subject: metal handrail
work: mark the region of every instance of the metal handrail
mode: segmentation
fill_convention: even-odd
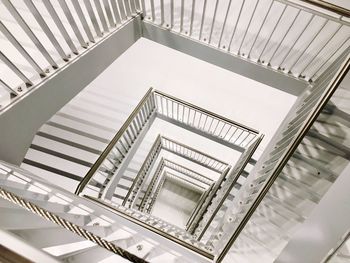
[[[204,223],[204,217],[201,219],[203,220],[200,224],[203,222],[204,225],[200,231],[201,232],[198,236],[199,239],[201,239],[213,220],[220,208],[221,208],[232,189],[244,171],[245,168],[252,156],[262,140],[264,136],[262,134],[241,156],[235,167],[230,172],[227,179],[223,182],[223,186],[219,190],[223,190],[223,196],[216,195],[213,200],[208,208],[209,211],[210,206],[214,206],[214,210],[209,214],[205,214],[208,218]],[[218,201],[220,202],[215,202]]]
[[[273,171],[258,193],[242,219],[239,223],[234,232],[217,258],[217,262],[221,262],[239,235],[242,231],[257,208],[281,172],[284,167],[292,156],[295,151],[307,133],[310,129],[325,106],[344,78],[346,74],[350,69],[350,55],[348,54],[341,64],[334,77],[330,81],[322,95],[318,100],[318,102],[309,114],[303,126],[299,128],[299,130],[289,144],[289,147],[287,147],[283,155],[279,158]]]
[[[172,7],[170,11],[172,20],[175,15],[180,17],[180,31],[172,22],[169,27],[168,21],[164,22],[164,18],[161,24],[158,23],[158,16],[164,16],[164,8],[157,10],[155,18],[154,5],[151,5],[152,17],[148,17],[147,21],[170,30],[176,34],[181,34],[194,41],[207,44],[224,52],[251,62],[259,66],[268,68],[274,72],[278,72],[302,81],[314,82],[317,78],[331,62],[338,50],[344,48],[349,39],[344,40],[336,36],[342,36],[340,30],[350,27],[350,10],[321,0],[272,0],[268,7],[263,10],[262,0],[252,1],[236,1],[230,0],[226,4],[224,12],[218,12],[219,0],[215,0],[212,4],[216,5],[209,18],[206,9],[210,8],[208,2],[204,1],[198,29],[199,36],[193,34],[194,7],[186,6],[187,12],[182,11],[178,14],[178,9]],[[275,33],[285,18],[289,10],[288,7],[299,10],[282,38],[277,38]],[[262,22],[257,31],[253,31],[252,22],[260,10],[264,16]],[[306,17],[311,14],[310,20],[304,24],[300,34],[292,31],[302,19],[297,19],[303,16]],[[270,16],[276,16],[277,20],[271,27],[268,36],[262,35],[263,29],[267,24]],[[290,55],[302,36],[307,38],[307,43],[297,47],[300,53],[297,57]],[[240,13],[234,19],[234,26],[226,22],[230,19],[229,14],[233,12],[233,1],[238,5],[234,7]],[[280,50],[290,34],[294,34],[298,36],[285,50]],[[310,35],[309,30],[317,19],[324,19],[322,27],[316,26]],[[238,36],[239,27],[237,25],[243,20],[249,20],[244,25],[242,37]],[[333,29],[330,35],[325,27],[334,22],[337,23],[337,28]],[[189,31],[184,30],[184,13],[189,13],[191,17],[186,21]],[[265,40],[262,51],[257,44],[259,36]],[[244,11],[250,2],[253,11],[244,16]],[[280,4],[285,5],[276,13],[271,10]],[[280,62],[280,52],[287,52],[285,58]],[[215,31],[219,32],[217,42],[213,41]],[[249,33],[253,34],[253,41],[247,41]],[[314,48],[313,52],[307,52],[312,44]],[[225,41],[224,34],[228,36],[231,41]],[[206,27],[206,21],[210,18],[211,22]],[[331,40],[336,41],[331,48],[330,44]],[[268,47],[272,46],[272,55]],[[277,40],[277,45],[271,45]],[[185,7],[181,5],[181,11]],[[142,13],[146,15],[146,9]],[[333,55],[327,56],[334,51]]]
[[[127,193],[126,197],[124,198],[123,205],[127,202],[133,202],[137,194],[136,194],[139,189],[142,185],[142,183],[148,175],[150,169],[153,165],[157,158],[161,150],[165,150],[170,152],[203,166],[216,172],[220,173],[230,165],[216,158],[202,152],[198,150],[169,138],[162,135],[158,135],[139,171]],[[180,150],[178,150],[178,146],[181,147],[187,151],[193,152],[194,158],[191,153],[188,155]],[[164,161],[162,158],[161,165]],[[131,198],[129,196],[134,193]],[[135,189],[136,185],[139,188]]]
[[[198,203],[195,208],[192,212],[186,224],[186,230],[188,230],[188,228],[190,225],[192,221],[197,214],[201,207],[204,203],[210,192],[211,192],[215,185],[215,183],[213,183],[209,189],[208,189],[204,192],[203,193],[198,202]]]
[[[134,200],[129,200],[129,198],[133,190],[137,183],[139,183],[139,180],[143,180],[141,182],[141,184],[144,179],[145,176],[149,171],[157,157],[161,149],[161,137],[162,136],[158,135],[151,149],[145,159],[137,175],[134,179],[132,184],[129,189],[129,190],[124,199],[122,205],[125,205],[128,201],[132,202]]]
[[[212,116],[217,119],[225,122],[232,125],[240,128],[254,134],[259,134],[259,131],[257,130],[242,124],[229,119],[225,117],[205,109],[188,102],[165,93],[158,90],[154,90],[154,93],[169,99],[177,102],[184,105],[188,106],[188,107],[211,116]]]
[[[49,41],[49,45],[36,36],[35,31],[30,22],[27,16],[23,16],[17,7],[9,0],[2,0],[2,3],[11,16],[10,22],[17,23],[24,33],[30,40],[30,44],[33,44],[48,63],[48,67],[43,68],[38,61],[36,57],[27,52],[25,47],[27,43],[17,36],[13,30],[0,21],[0,30],[4,35],[6,40],[12,44],[16,54],[22,57],[30,66],[34,74],[28,77],[24,75],[22,69],[17,67],[18,63],[7,58],[5,53],[0,52],[0,60],[6,64],[12,73],[22,80],[19,86],[12,86],[3,79],[0,81],[12,96],[11,97],[9,103],[0,107],[0,112],[7,110],[13,103],[18,101],[31,92],[37,87],[53,76],[59,74],[63,69],[71,64],[112,34],[121,29],[130,21],[135,19],[135,14],[141,13],[139,5],[132,10],[133,15],[125,13],[122,7],[119,13],[117,0],[111,1],[112,9],[110,8],[108,3],[104,2],[100,5],[97,15],[93,12],[90,1],[72,1],[73,7],[68,8],[66,1],[43,1],[44,9],[48,14],[47,17],[43,10],[37,8],[32,0],[23,1],[25,5],[24,10],[29,12],[33,17],[42,31]],[[68,20],[74,37],[68,31],[61,18],[57,11],[57,7],[61,11],[64,17]],[[51,30],[50,24],[46,22],[46,18],[56,26],[62,39],[58,38],[56,34]],[[105,11],[109,21],[109,25],[105,24],[101,30],[99,22],[107,20],[103,11]],[[51,52],[52,46],[59,56],[59,58],[55,58]],[[83,5],[88,10],[87,14],[82,11]],[[67,44],[69,51],[63,49],[64,44]],[[92,27],[96,31],[96,35],[92,35]],[[79,43],[73,43],[75,36]],[[77,23],[81,23],[83,27],[81,29]],[[91,20],[91,25],[86,21]],[[111,13],[113,10],[114,18]]]
[[[213,255],[207,251],[202,249],[182,240],[175,237],[151,225],[147,224],[140,220],[134,217],[132,217],[126,213],[121,211],[117,209],[111,205],[99,199],[85,195],[84,196],[84,197],[92,202],[105,208],[109,210],[123,218],[127,219],[127,220],[136,224],[150,231],[170,240],[194,252],[207,258],[212,260],[214,259],[214,255]]]
[[[337,252],[342,248],[344,244],[348,242],[350,239],[350,229],[341,239],[339,243],[336,247],[331,249],[325,258],[321,263],[328,263],[335,255],[336,257]]]
[[[336,5],[332,3],[321,0],[299,0],[308,4],[309,4],[320,7],[321,8],[338,14],[342,16],[350,18],[350,10],[340,6]]]
[[[108,155],[113,148],[115,144],[119,141],[128,128],[143,106],[144,104],[147,100],[152,94],[153,88],[150,88],[147,92],[143,97],[136,107],[132,112],[113,138],[107,146],[94,164],[83,179],[79,184],[75,192],[75,194],[79,195],[91,179],[97,170]]]
[[[197,163],[207,168],[217,172],[221,172],[226,169],[227,166],[229,166],[228,164],[218,159],[198,150],[194,148],[174,140],[164,136],[161,136],[162,142],[162,149],[166,150],[173,153],[177,154],[182,157],[183,157],[192,161],[195,161],[195,159],[182,154],[177,152],[177,151],[170,148],[166,143],[167,141],[172,143],[176,146],[179,146],[187,150],[189,150],[201,156],[203,156],[210,160],[207,165],[203,161],[198,161]],[[217,162],[216,166],[212,165],[212,166],[209,165],[212,161]],[[217,167],[219,164],[219,168]]]
[[[193,170],[186,167],[182,165],[180,165],[167,159],[164,159],[164,166],[174,170],[178,172],[182,173],[187,176],[197,180],[205,184],[210,185],[212,181],[214,180],[210,178]],[[197,178],[193,176],[193,175],[197,176]],[[203,178],[205,179],[202,179]]]

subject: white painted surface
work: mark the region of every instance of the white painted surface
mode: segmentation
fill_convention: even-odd
[[[183,187],[174,183],[174,181],[169,180],[165,180],[161,190],[155,203],[153,208],[152,215],[156,216],[170,223],[182,228],[185,228],[188,219],[191,213],[200,197],[200,193],[191,190]]]

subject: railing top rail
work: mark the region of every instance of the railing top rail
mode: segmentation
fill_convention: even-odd
[[[263,199],[270,189],[270,188],[274,183],[278,176],[282,171],[284,167],[291,158],[297,148],[318,117],[322,110],[330,99],[350,69],[350,54],[348,53],[342,60],[339,67],[334,76],[332,76],[323,93],[318,100],[315,106],[311,109],[308,117],[305,122],[304,126],[300,127],[296,132],[296,136],[291,140],[284,153],[279,159],[275,167],[272,171],[270,176],[259,191],[259,192],[256,198],[248,209],[243,218],[239,223],[230,239],[226,244],[221,253],[218,257],[217,262],[221,262],[228,251],[240,234],[249,220],[256,210]]]
[[[180,239],[178,239],[171,235],[165,232],[160,230],[155,227],[145,223],[140,220],[129,215],[117,209],[111,205],[98,199],[85,195],[83,197],[93,202],[98,205],[102,206],[108,210],[109,210],[122,217],[138,225],[143,227],[148,230],[153,232],[178,244],[188,249],[205,257],[210,259],[214,259],[214,255],[213,255],[206,251],[198,247],[191,245],[191,244]]]
[[[79,194],[84,188],[88,183],[99,167],[108,155],[113,148],[114,146],[122,136],[128,128],[131,123],[142,107],[147,99],[151,96],[153,89],[154,88],[150,88],[132,112],[124,123],[104,150],[95,163],[91,168],[83,179],[79,184],[75,192],[75,194]]]
[[[203,177],[205,180],[202,181],[203,183],[208,184],[208,185],[212,183],[206,182],[204,181],[206,180],[209,181],[214,182],[212,181],[214,180],[206,176],[184,166],[178,164],[167,159],[164,159],[164,166],[175,170],[180,172],[182,172],[176,169],[178,168],[182,169],[190,173],[197,175],[199,177]],[[171,166],[172,165],[174,166]]]
[[[336,5],[332,3],[321,0],[298,0],[301,2],[319,7],[326,10],[337,14],[342,16],[350,18],[350,10],[340,6]],[[309,10],[309,8],[304,6],[304,5],[298,3],[298,2],[291,0],[278,0],[276,1],[292,3],[301,7]]]
[[[161,138],[162,139],[166,140],[183,147],[195,152],[196,152],[208,158],[220,163],[221,164],[225,166],[228,166],[228,164],[218,159],[207,154],[196,149],[186,145],[174,140],[169,138],[162,135]],[[163,148],[167,148],[167,147],[163,145]]]
[[[340,241],[337,246],[331,249],[325,258],[321,263],[327,263],[331,261],[333,257],[337,256],[337,254],[342,248],[350,239],[350,230],[348,230],[344,236],[340,239]]]
[[[188,180],[184,178],[181,178],[181,177],[174,174],[170,172],[165,172],[164,176],[169,179],[171,180],[171,179],[179,181],[188,183],[189,184],[194,185],[190,187],[192,187],[201,191],[206,191],[207,189],[202,186],[199,185],[194,182]],[[198,189],[199,188],[201,189]]]
[[[205,109],[188,102],[165,93],[158,90],[154,90],[154,93],[169,99],[177,102],[180,104],[186,105],[188,107],[204,113],[217,119],[225,122],[234,126],[236,126],[251,133],[255,134],[259,134],[259,131],[242,124],[239,123],[229,119],[225,117]]]

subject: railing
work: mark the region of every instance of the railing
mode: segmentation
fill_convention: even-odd
[[[147,189],[141,201],[140,205],[138,209],[143,212],[147,211],[146,206],[151,201],[149,201],[152,196],[154,195],[153,190],[156,185],[158,185],[159,181],[160,179],[161,181],[161,175],[163,171],[164,167],[164,163],[163,159],[162,159],[159,164],[151,180],[151,181],[147,187]]]
[[[156,90],[150,89],[143,98],[95,163],[84,178],[77,187],[76,194],[82,193],[84,187],[90,196],[101,197],[114,181],[119,168],[123,161],[131,150],[136,141],[139,141],[139,135],[145,125],[150,126],[155,117],[163,118],[167,121],[177,124],[181,127],[195,132],[206,137],[237,150],[242,151],[252,143],[260,132],[209,111]],[[212,170],[222,171],[227,164],[217,159],[197,150],[166,138],[162,142],[162,148],[195,162]],[[147,161],[143,166],[124,200],[124,204],[132,202],[138,189],[133,189],[142,186],[143,180],[153,163],[152,161]],[[159,150],[149,153],[153,156],[151,159],[155,160]],[[174,142],[178,148],[174,149]]]
[[[227,168],[228,164],[209,155],[191,147],[171,139],[164,136],[161,137],[162,149],[175,154],[189,160],[216,172],[221,173]]]
[[[208,196],[212,191],[215,185],[215,183],[214,183],[205,191],[204,191],[199,200],[195,208],[192,212],[186,224],[186,231],[192,222],[194,218],[202,207]]]
[[[88,188],[89,192],[86,193],[95,197],[100,197],[120,165],[128,153],[146,124],[148,123],[155,112],[155,105],[152,93],[152,89],[149,89],[148,91],[120,129],[97,160],[83,179],[79,184],[75,193],[80,194],[84,189]]]
[[[347,261],[349,256],[349,252],[348,248],[350,243],[350,231],[348,231],[342,238],[339,243],[337,247],[333,248],[322,262],[323,263],[329,263],[346,262],[346,259]]]
[[[149,174],[150,169],[153,165],[156,160],[155,156],[162,150],[165,150],[172,153],[182,157],[186,159],[216,172],[221,173],[227,168],[228,164],[225,163],[211,156],[186,145],[180,143],[176,141],[163,136],[159,136],[151,149],[157,149],[157,154],[151,154],[152,150],[150,152],[142,166],[139,173],[134,182],[128,193],[127,197],[129,197],[131,192],[133,193],[129,201],[131,203],[138,200],[141,193],[139,191],[146,182],[146,178]],[[153,190],[147,189],[142,199],[143,201],[148,192]],[[152,188],[152,182],[149,186]],[[157,171],[153,177],[157,175]],[[152,178],[153,184],[155,182]]]
[[[202,213],[198,215],[197,219],[193,222],[195,228],[194,235],[200,240],[217,214],[219,210],[223,205],[232,189],[235,185],[240,177],[243,173],[246,166],[257,148],[262,140],[264,136],[260,135],[246,150],[240,157],[236,164],[233,168],[228,174],[225,180],[223,180],[215,194],[216,195],[212,194],[206,203],[203,207],[204,209]]]
[[[160,235],[173,241],[178,244],[191,250],[209,259],[213,259],[214,257],[211,253],[212,249],[204,244],[194,239],[192,236],[182,229],[175,226],[149,214],[145,214],[139,211],[128,208],[124,206],[119,205],[107,200],[102,201],[102,200],[87,196],[84,197],[89,200],[96,203],[101,205],[113,211],[118,215],[127,219],[147,229]]]
[[[155,191],[152,193],[151,194],[150,198],[148,198],[145,202],[145,207],[143,211],[144,211],[149,214],[153,213],[152,212],[152,210],[159,194],[162,187],[164,183],[166,178],[164,175],[165,172],[163,170],[161,174],[160,172],[159,180],[157,184],[156,185]]]
[[[98,208],[94,205],[62,189],[56,187],[24,170],[6,163],[0,162],[0,198],[7,200],[30,212],[39,216],[69,231],[86,239],[107,250],[133,262],[147,262],[147,256],[143,259],[127,251],[129,249],[126,245],[119,247],[106,238],[102,238],[100,228],[113,226],[115,232],[118,228],[141,240],[145,241],[148,239],[125,228],[115,221],[115,215]],[[4,212],[3,217],[9,216]]]
[[[154,0],[144,0],[143,5],[143,14],[146,20],[162,27],[213,47],[227,53],[300,79],[314,82],[350,44],[349,10],[319,0],[306,0],[297,2],[284,0],[262,0],[248,1],[244,0],[214,1],[203,1],[198,3],[194,0],[187,3],[183,1],[163,0],[155,4]]]
[[[180,182],[184,182],[188,186],[192,186],[194,190],[201,191],[207,191],[208,185],[204,186],[209,182],[205,183],[199,176],[201,175],[195,172],[175,163],[171,162],[166,159],[162,158],[157,168],[154,176],[151,182],[148,186],[145,194],[141,202],[139,210],[148,213],[150,213],[156,200],[160,190],[166,178],[172,178]],[[165,168],[169,168],[172,170],[180,174],[174,174]],[[190,177],[190,180],[187,180],[186,177]],[[210,189],[213,185],[211,182]],[[193,177],[194,174],[197,177]],[[197,184],[201,182],[201,185]]]
[[[236,122],[187,102],[159,91],[154,91],[154,98],[157,110],[157,114],[160,118],[164,118],[165,120],[191,130],[229,147],[243,151],[256,137],[259,133],[258,131]]]
[[[0,31],[9,43],[0,52],[0,59],[4,65],[4,71],[1,75],[0,84],[11,96],[8,103],[12,102],[21,97],[57,72],[68,64],[77,59],[85,52],[116,30],[120,29],[122,25],[132,19],[141,9],[138,1],[119,1],[115,0],[109,1],[96,1],[86,0],[82,1],[72,0],[70,4],[66,0],[52,1],[48,0],[42,2],[43,6],[31,0],[24,1],[25,5],[19,6],[9,0],[2,0],[0,4],[1,11],[0,20]],[[0,111],[5,109],[9,105],[5,103],[0,107]],[[45,36],[43,37],[37,31],[38,26]],[[35,19],[36,24],[32,22],[31,16]],[[24,37],[20,36],[23,31]]]
[[[293,110],[289,115],[287,120],[281,128],[275,140],[269,149],[256,165],[252,173],[251,180],[240,192],[240,196],[235,199],[231,214],[227,215],[230,219],[228,223],[222,228],[224,230],[222,239],[215,244],[215,249],[219,255],[217,259],[218,263],[222,260],[236,240],[242,235],[241,243],[246,233],[244,231],[247,224],[254,213],[262,213],[263,209],[261,205],[263,199],[269,197],[271,200],[270,188],[273,194],[281,187],[279,179],[282,174],[281,171],[293,155],[296,149],[315,121],[323,108],[331,97],[350,68],[350,63],[349,48],[343,52],[343,53],[328,69],[317,81],[314,85],[310,87],[298,101]],[[292,211],[296,210],[290,205],[286,204],[287,210]],[[232,231],[233,235],[226,234]],[[275,198],[274,202],[279,202]],[[301,215],[295,215],[300,218]],[[264,203],[265,208],[267,203]]]
[[[209,178],[206,176],[197,172],[182,165],[180,165],[176,163],[166,159],[164,159],[164,166],[182,174],[183,175],[199,182],[203,184],[208,186],[212,184],[213,180],[214,179]]]
[[[161,145],[161,139],[160,135],[158,135],[153,145],[141,167],[128,192],[123,201],[122,205],[124,206],[128,204],[128,207],[132,207],[132,204],[147,175],[149,174],[162,148]]]

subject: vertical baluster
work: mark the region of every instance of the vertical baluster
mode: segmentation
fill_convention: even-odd
[[[145,0],[141,0],[142,9],[143,17],[146,17],[147,16],[146,9]]]
[[[224,140],[230,131],[232,127],[232,125],[231,125],[223,137]]]
[[[184,16],[184,0],[181,0],[181,5],[180,20],[180,32],[184,31],[183,30]]]
[[[85,6],[88,12],[89,16],[94,28],[97,35],[97,36],[102,37],[103,35],[103,34],[97,21],[97,19],[93,10],[90,0],[84,0]]]
[[[89,26],[88,25],[87,21],[79,3],[78,0],[71,0],[72,3],[81,22],[85,32],[89,40],[89,41],[94,43],[95,41]]]
[[[204,23],[206,11],[207,0],[204,0],[203,7],[201,22],[199,36],[199,40],[201,40],[202,36]]]
[[[132,12],[130,6],[129,0],[124,0],[124,4],[127,16],[130,17],[132,17]]]
[[[118,4],[119,8],[122,21],[125,20],[127,20],[127,15],[126,11],[124,7],[124,0],[117,0],[118,2]]]
[[[151,10],[151,16],[153,23],[155,20],[155,9],[154,0],[150,0]]]
[[[339,24],[337,28],[324,44],[322,46],[312,59],[312,60],[308,62],[300,72],[300,73],[299,77],[303,77],[303,73],[313,62],[322,51],[330,42],[335,36],[343,26],[342,24]]]
[[[8,92],[11,94],[14,94],[16,97],[18,94],[18,92],[14,89],[12,88],[6,83],[1,79],[0,80],[0,85],[1,83],[0,88],[1,86],[2,85],[7,91]]]
[[[212,35],[213,32],[216,19],[217,11],[219,3],[219,0],[216,0],[214,12],[212,21],[211,26],[210,32],[208,40],[208,44],[210,44],[211,43]]]
[[[45,77],[46,75],[43,70],[29,54],[22,46],[17,40],[6,27],[0,20],[0,30],[10,42],[17,50],[27,61],[33,68],[41,77]]]
[[[103,28],[105,32],[108,32],[109,30],[106,19],[105,18],[102,8],[101,4],[99,0],[94,0],[94,3],[99,17]]]
[[[258,5],[260,0],[257,0],[255,4],[254,9],[250,18],[246,29],[242,40],[239,47],[238,51],[238,55],[240,55],[240,53],[242,46],[243,45],[248,31],[250,27],[251,23],[256,11]],[[243,53],[242,55],[244,55]]]
[[[69,58],[53,34],[41,15],[36,7],[32,1],[33,0],[26,0],[24,2],[30,11],[41,28],[44,32],[52,44],[63,60],[68,61]]]
[[[243,140],[242,138],[242,142],[240,144],[241,147],[243,145],[245,140],[248,138],[249,134],[249,132],[247,132],[246,138],[245,136]]]
[[[284,15],[287,8],[287,5],[285,5],[282,12],[279,17],[273,28],[273,29],[269,35],[269,36],[266,42],[265,43],[263,48],[259,56],[257,61],[260,62],[261,62],[261,58],[265,51],[270,41],[272,36],[273,36],[273,34],[277,28],[280,23],[281,20],[283,16]]]
[[[59,17],[53,7],[50,1],[51,0],[46,0],[48,1],[42,1],[42,2],[45,6],[45,7],[62,35],[64,37],[65,41],[71,50],[74,54],[78,54],[78,52],[70,37],[62,23]]]
[[[65,0],[58,0],[59,3],[72,29],[80,44],[83,48],[87,48],[87,46],[88,46],[83,37],[79,29],[67,4]]]
[[[107,0],[103,0],[103,3],[104,7],[109,23],[111,27],[115,27],[116,25],[116,23],[114,21],[111,9],[109,3],[109,1]]]
[[[193,27],[194,17],[195,12],[196,0],[192,0],[191,12],[190,25],[189,36],[191,36],[193,31]]]
[[[315,16],[316,15],[312,15],[308,22],[304,27],[300,34],[298,36],[296,40],[296,42],[295,40],[292,46],[291,46],[286,54],[283,58],[281,62],[278,67],[278,69],[281,69],[281,65],[285,62],[285,60],[293,49],[295,45],[308,27]]]
[[[135,16],[137,12],[136,9],[135,0],[129,0],[130,2],[131,13],[132,17],[134,14]]]
[[[236,127],[236,129],[231,136],[228,141],[230,142],[233,137],[239,129]]]
[[[229,0],[228,6],[226,12],[222,28],[221,29],[220,37],[219,38],[218,46],[220,49],[222,40],[223,35],[226,25],[229,12],[231,8],[232,0]]]
[[[170,0],[170,9],[171,23],[170,28],[172,29],[174,26],[174,0]]]
[[[274,0],[272,0],[270,4],[267,12],[258,30],[258,31],[255,36],[252,44],[247,54],[247,57],[250,58],[250,55],[253,48],[264,25],[265,25],[267,18],[269,15],[274,2]]]
[[[27,87],[29,87],[33,85],[33,83],[19,70],[17,66],[12,63],[10,59],[8,59],[8,57],[0,51],[0,60],[2,61],[25,83]]]
[[[219,125],[220,122],[217,118],[217,124],[212,134],[215,135],[215,133]]]
[[[188,108],[188,113],[187,120],[186,124],[190,125],[190,108]]]
[[[294,18],[292,22],[289,26],[287,30],[285,32],[282,38],[279,42],[273,53],[270,58],[269,62],[268,63],[270,66],[270,63],[278,50],[279,50],[280,47],[284,41],[286,37],[290,31],[291,29],[295,24],[301,12],[301,10],[298,10],[298,11]]]
[[[208,129],[208,133],[210,133],[210,132],[214,119],[215,118],[211,117],[212,120]]]
[[[234,144],[236,144],[237,141],[243,133],[244,131],[245,130],[241,130],[241,133],[239,135],[233,143]]]
[[[7,9],[15,19],[18,24],[23,30],[31,40],[33,43],[45,58],[50,65],[54,68],[57,69],[58,67],[57,63],[56,63],[42,44],[32,31],[30,28],[11,2],[8,0],[2,0],[2,2]]]
[[[243,8],[245,5],[246,1],[243,0],[243,1],[240,7],[239,14],[236,21],[233,32],[231,36],[230,41],[228,46],[228,50],[230,53],[231,47],[231,46],[234,36],[236,32],[237,26],[239,22],[242,12]]]
[[[295,65],[299,62],[300,58],[304,55],[306,51],[310,46],[313,42],[318,36],[324,28],[328,22],[328,20],[326,20],[308,44],[297,58],[294,63],[290,66],[289,73],[292,73],[292,70]]]
[[[141,8],[140,3],[139,1],[141,0],[133,0],[135,1],[136,13],[140,13],[141,12]]]
[[[323,63],[319,66],[315,72],[310,78],[311,81],[316,75],[318,71],[322,69],[325,64],[337,53],[350,38],[350,37],[347,37],[339,46],[338,48],[334,49],[334,50],[330,56],[326,59],[325,59],[324,63]]]
[[[122,20],[120,15],[118,9],[117,5],[116,0],[111,0],[111,4],[113,12],[116,22],[117,26],[118,24],[122,24]]]
[[[160,25],[163,25],[164,23],[164,0],[160,0],[160,4],[161,14],[161,20]]]
[[[194,110],[194,113],[192,125],[193,126],[195,127],[195,120],[197,112],[198,111]]]

